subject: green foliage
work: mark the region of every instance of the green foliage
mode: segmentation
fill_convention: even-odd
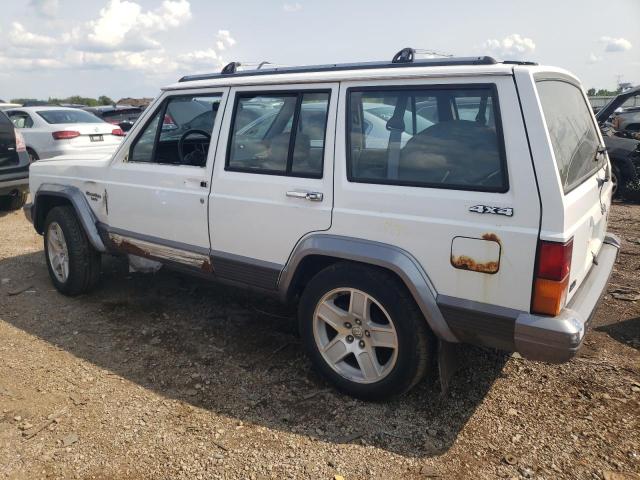
[[[54,104],[77,104],[89,106],[112,105],[115,103],[110,97],[103,95],[97,99],[88,97],[83,97],[78,95],[74,95],[66,98],[59,98],[49,97],[48,100],[42,100],[30,98],[21,98],[11,99],[11,103],[16,103],[23,104],[27,103]]]
[[[621,89],[619,87],[617,90],[599,89],[593,88],[591,88],[587,90],[587,95],[591,97],[596,96],[615,96],[621,93]]]

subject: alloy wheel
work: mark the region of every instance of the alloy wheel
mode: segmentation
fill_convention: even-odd
[[[48,226],[47,237],[47,251],[50,265],[58,281],[65,283],[69,275],[69,260],[68,249],[65,237],[61,227],[57,222],[53,222]]]
[[[316,307],[313,319],[313,331],[316,347],[327,364],[340,375],[352,381],[364,384],[378,382],[387,376],[395,366],[398,354],[398,341],[396,329],[390,316],[381,304],[370,295],[360,290],[351,288],[338,288],[327,293],[321,298]]]

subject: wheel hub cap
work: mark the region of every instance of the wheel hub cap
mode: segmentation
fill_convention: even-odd
[[[359,326],[355,326],[352,330],[352,334],[355,338],[359,339],[363,337],[364,336],[364,332],[363,328]]]

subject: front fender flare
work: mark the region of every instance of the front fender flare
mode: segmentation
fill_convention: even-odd
[[[38,208],[41,203],[43,197],[50,196],[67,199],[73,207],[76,213],[77,217],[93,247],[100,252],[106,252],[106,248],[100,236],[96,225],[97,219],[86,198],[80,190],[74,186],[47,183],[43,183],[39,188],[34,196],[32,214],[34,226],[39,233],[43,233],[44,225],[39,224],[45,219],[38,220]]]
[[[427,274],[416,259],[408,252],[400,248],[383,243],[348,237],[325,234],[312,234],[301,240],[292,253],[279,278],[278,287],[282,299],[286,298],[293,279],[297,269],[303,259],[310,255],[333,257],[377,266],[388,269],[398,275],[409,290],[418,305],[430,327],[440,339],[450,342],[459,342],[447,324],[436,302],[437,293]]]

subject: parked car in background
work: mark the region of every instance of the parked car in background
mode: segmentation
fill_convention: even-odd
[[[107,122],[120,127],[124,132],[128,132],[145,109],[132,106],[115,106],[109,106],[87,107],[82,108],[83,110],[91,113]]]
[[[14,103],[8,103],[0,101],[0,111],[5,110],[12,108],[14,108],[21,107],[22,105]]]
[[[73,108],[50,106],[46,107],[26,107],[8,110],[5,112],[24,136],[27,151],[32,161],[63,155],[77,153],[112,153],[120,143],[125,134],[121,128],[108,123],[85,111]]]
[[[16,130],[12,123],[4,113],[0,111],[0,210],[13,210],[21,208],[25,204],[28,194],[29,159],[24,139],[20,132]]]
[[[612,180],[614,187],[614,195],[623,197],[629,193],[630,188],[640,180],[640,111],[633,108],[628,111],[618,111],[629,99],[640,95],[640,87],[635,87],[615,97],[597,112],[596,117],[599,124],[612,165]]]

